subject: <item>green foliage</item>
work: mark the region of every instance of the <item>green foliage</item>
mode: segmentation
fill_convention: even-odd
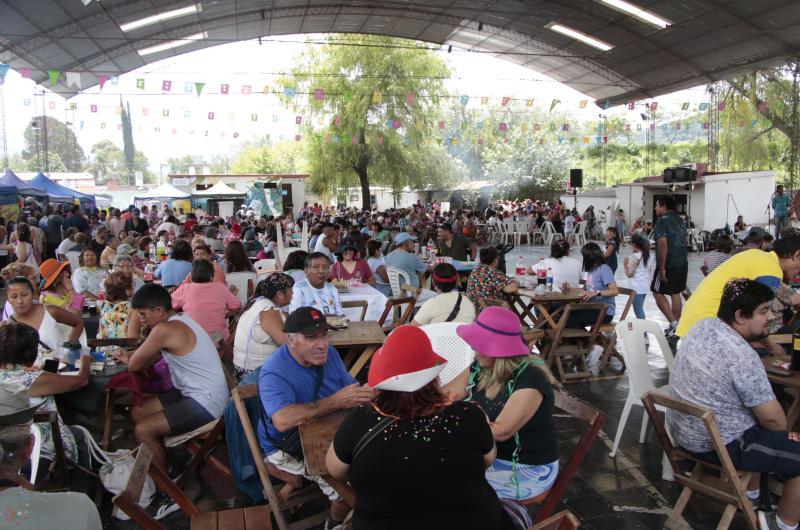
[[[145,184],[155,183],[155,177],[148,169],[148,160],[141,150],[135,152],[133,165],[128,165],[125,160],[125,152],[109,140],[101,140],[92,146],[90,151],[91,159],[84,169],[94,175],[97,184],[104,184],[110,180],[115,180],[121,184],[130,185],[134,184],[134,177],[135,171],[142,171]]]
[[[267,140],[245,144],[236,155],[231,165],[231,173],[236,174],[289,174],[304,173],[306,164],[303,147],[300,142],[292,141],[285,141],[272,145]]]
[[[439,115],[438,99],[427,94],[445,94],[443,81],[450,73],[445,63],[421,43],[388,37],[364,35],[327,35],[328,46],[310,47],[296,58],[291,78],[280,79],[283,86],[297,88],[298,97],[287,99],[303,117],[302,133],[312,192],[322,195],[336,195],[342,188],[361,187],[363,204],[369,204],[369,186],[371,182],[391,186],[396,192],[407,186],[414,188],[450,185],[449,178],[464,173],[457,167],[447,167],[449,160],[434,140],[434,127]],[[324,89],[325,99],[318,102],[313,95],[316,89]],[[409,92],[415,95],[412,103],[406,98]],[[393,120],[399,121],[399,127],[390,126]]]
[[[136,154],[133,136],[129,102],[126,107],[122,105],[122,101],[120,97],[120,103],[121,113],[120,111],[125,166],[130,175],[133,175]]]
[[[38,116],[33,118],[24,131],[25,146],[22,153],[22,157],[26,162],[27,168],[31,171],[44,170],[44,132],[47,131],[47,149],[49,153],[57,155],[57,159],[51,155],[48,160],[51,171],[69,171],[76,172],[81,170],[85,157],[83,150],[77,142],[74,132],[62,122],[51,116]],[[37,144],[40,161],[37,165]],[[37,124],[36,128],[32,127],[33,122]]]

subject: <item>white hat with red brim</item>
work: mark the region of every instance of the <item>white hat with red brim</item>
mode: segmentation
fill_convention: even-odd
[[[388,335],[383,346],[376,351],[372,359],[368,375],[368,383],[373,389],[406,392],[415,392],[437,378],[448,361],[434,352],[429,339],[425,332],[416,326],[404,325],[398,327]]]

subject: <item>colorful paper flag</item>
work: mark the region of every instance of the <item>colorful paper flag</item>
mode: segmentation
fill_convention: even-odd
[[[562,102],[558,99],[553,99],[551,102],[550,108],[550,112],[552,112],[557,105],[561,103]]]
[[[284,96],[288,98],[292,98],[296,96],[297,91],[296,87],[284,87]]]
[[[708,122],[704,122],[703,125],[703,129],[709,129],[709,124]]]
[[[162,109],[162,116],[165,117],[169,117],[170,113],[170,110],[168,109]]]
[[[526,100],[526,107],[532,107],[534,104],[534,99],[532,98],[530,98]]]
[[[81,74],[78,72],[65,72],[66,86],[70,87],[76,86],[79,90],[81,87]],[[0,75],[2,69],[2,65],[0,65]]]
[[[208,112],[208,120],[214,120],[215,118],[215,113],[213,111],[209,111],[211,112]]]
[[[165,92],[171,92],[171,87],[172,85],[170,80],[166,80],[162,81],[162,91]]]
[[[634,110],[635,108],[635,102],[634,100],[630,100],[627,104],[628,108],[628,110]]]
[[[72,111],[77,110],[77,103],[75,102],[71,102],[69,105],[69,109]]]
[[[320,88],[316,88],[314,91],[314,99],[317,101],[323,101],[325,97],[325,94],[324,89]]]
[[[483,106],[487,105],[489,101],[489,97],[488,97],[485,96],[480,98],[480,104]]]
[[[199,97],[205,85],[205,83],[201,82],[196,82],[195,84],[194,82],[196,92],[198,97]]]
[[[581,109],[585,109],[587,105],[588,101],[586,100],[581,100],[579,103],[579,108]]]
[[[681,107],[683,111],[689,110],[690,104],[689,102],[684,102]]]
[[[295,118],[295,122],[298,126],[299,125],[302,123],[302,116],[298,115]]]
[[[703,102],[699,104],[698,110],[702,112],[706,111],[708,108],[708,103]]]
[[[184,88],[183,92],[188,94],[192,93],[194,89],[193,84],[192,82],[185,82],[184,84]]]
[[[137,89],[144,90],[145,88],[145,79],[143,78],[137,78],[136,81],[136,87]]]
[[[507,106],[511,99],[512,98],[505,96],[507,97],[502,97],[501,104],[503,106]]]
[[[412,105],[415,103],[416,93],[414,92],[409,92],[405,94],[406,98],[406,102],[408,105]]]
[[[270,86],[268,85],[264,85],[262,90],[262,94],[267,95],[271,94],[270,93]]]
[[[32,73],[30,68],[21,68],[20,71],[21,76],[26,79],[31,79],[31,77]]]
[[[55,86],[58,82],[61,72],[58,70],[51,70],[53,69],[47,71],[48,74],[51,86]]]
[[[470,97],[467,95],[464,95],[460,96],[460,103],[462,106],[466,106],[468,104]]]
[[[143,116],[148,116],[149,112],[149,108],[145,107],[143,109],[142,107],[142,112]]]
[[[183,114],[185,119],[187,119],[191,118],[191,111],[189,110],[184,110],[184,112]]]
[[[650,110],[652,111],[656,111],[658,107],[658,103],[659,102],[655,101],[650,104]]]
[[[379,136],[378,139],[378,144],[380,145],[384,145],[385,141],[385,137],[383,136]]]
[[[224,95],[228,95],[229,93],[229,84],[224,83],[220,85],[220,94]]]
[[[445,128],[445,121],[441,120],[438,123],[438,128],[441,130]]]
[[[508,130],[508,124],[505,122],[500,122],[498,126],[498,130],[504,132]]]
[[[279,120],[279,116],[275,114],[273,114],[272,117],[272,121],[273,123],[277,123]]]
[[[97,113],[98,109],[97,105],[95,104],[91,104],[90,107],[90,111],[93,113]]]
[[[50,101],[48,105],[50,110],[55,110],[56,106],[56,105],[55,101]]]
[[[393,120],[391,125],[393,129],[398,129],[401,127],[401,123],[400,120]]]
[[[302,138],[303,137],[299,134],[296,134],[294,137],[294,138],[296,142],[300,142]]]
[[[251,121],[253,122],[257,122],[258,120],[258,114],[254,113],[252,114],[251,115]]]
[[[5,77],[10,67],[6,64],[0,63],[0,85],[4,84]]]
[[[250,85],[242,85],[241,88],[241,94],[244,95],[250,95],[252,92],[252,86]]]
[[[566,123],[562,125],[562,131],[566,131],[565,132],[569,131],[570,127],[568,123]]]
[[[382,92],[380,91],[374,91],[372,95],[372,103],[376,104],[380,104],[381,103],[383,99]]]
[[[351,138],[351,145],[356,145],[359,143],[359,139],[358,135],[353,135]]]

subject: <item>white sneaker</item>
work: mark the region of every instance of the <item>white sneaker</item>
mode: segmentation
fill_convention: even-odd
[[[598,375],[603,353],[604,350],[602,346],[595,345],[589,353],[587,357],[587,362],[589,369],[593,375]]]

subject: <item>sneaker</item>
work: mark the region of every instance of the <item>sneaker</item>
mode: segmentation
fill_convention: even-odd
[[[757,511],[756,513],[758,522],[760,530],[780,530],[778,525],[776,512],[772,511],[772,512]]]
[[[678,325],[674,325],[670,324],[664,331],[665,337],[669,338],[674,336],[677,326]]]
[[[587,357],[587,362],[589,369],[593,375],[598,375],[603,353],[603,346],[595,345],[589,353]]]
[[[154,496],[148,509],[148,510],[156,520],[160,520],[177,511],[180,510],[180,506],[165,494],[159,491]]]

